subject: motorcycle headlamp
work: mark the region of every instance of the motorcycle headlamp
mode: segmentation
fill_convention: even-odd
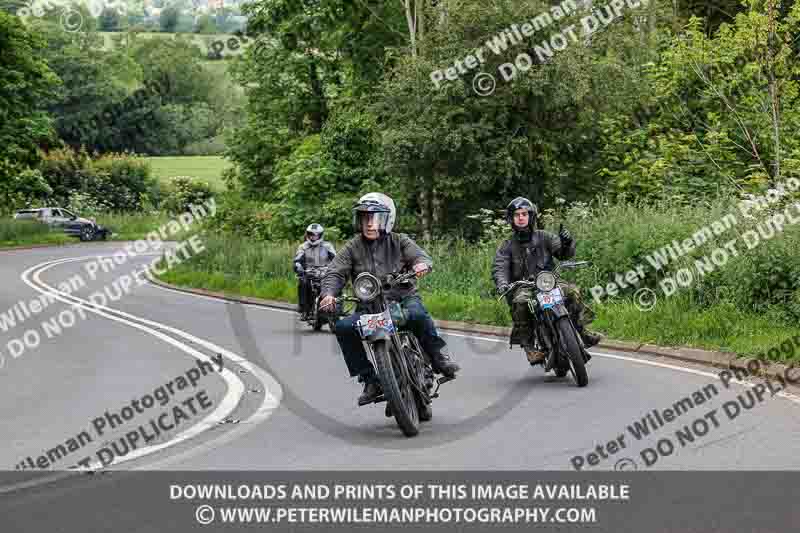
[[[536,285],[539,290],[543,292],[548,292],[552,290],[556,287],[556,276],[552,272],[544,271],[539,273],[536,279]]]
[[[380,282],[374,275],[364,272],[356,277],[353,283],[353,287],[355,295],[361,302],[369,302],[375,299],[378,295],[380,291]]]

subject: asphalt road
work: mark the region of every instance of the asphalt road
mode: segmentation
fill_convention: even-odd
[[[434,402],[434,417],[413,440],[402,437],[393,420],[384,417],[383,406],[356,407],[355,399],[361,389],[348,376],[334,337],[325,331],[314,333],[291,312],[233,304],[135,283],[131,289],[99,316],[91,305],[81,314],[67,302],[55,301],[42,312],[0,334],[0,351],[4,356],[0,399],[3,439],[0,462],[9,471],[28,456],[33,458],[85,430],[95,437],[91,421],[109,411],[116,412],[196,365],[197,357],[209,357],[226,350],[224,366],[229,376],[211,372],[194,387],[176,393],[168,409],[196,391],[205,390],[214,407],[182,421],[181,431],[201,423],[209,427],[190,438],[127,462],[131,467],[200,470],[243,469],[571,469],[573,456],[589,454],[596,446],[623,437],[626,447],[586,469],[613,469],[616,461],[627,456],[641,463],[639,452],[717,408],[716,419],[696,427],[695,441],[658,460],[651,469],[706,469],[723,470],[794,469],[800,466],[800,424],[796,399],[767,395],[731,421],[721,405],[748,391],[735,383],[726,388],[711,369],[681,369],[674,363],[649,361],[623,354],[600,353],[589,363],[590,385],[579,390],[569,378],[556,379],[528,366],[522,354],[496,339],[448,333],[446,337],[463,368],[460,378],[441,387],[442,396]],[[117,243],[1,253],[0,274],[3,280],[0,313],[80,275],[87,285],[62,297],[84,299],[154,258],[142,255],[93,276],[86,266],[96,254],[110,254],[119,249]],[[717,389],[660,429],[639,441],[627,428],[655,409],[661,411],[710,385]],[[77,318],[74,325],[49,339],[41,324],[69,308]],[[7,345],[31,329],[40,331],[41,343],[14,358]],[[156,406],[102,436],[111,439],[144,423],[161,406]],[[63,469],[93,452],[100,437],[54,464]],[[162,444],[178,433],[178,429],[158,440]],[[219,420],[203,421],[213,410]],[[239,423],[216,424],[227,418]]]
[[[0,331],[0,401],[1,469],[14,472],[15,487],[42,474],[20,466],[50,454],[49,469],[64,470],[88,458],[94,469],[104,457],[113,459],[111,470],[304,470],[529,470],[583,471],[637,470],[797,470],[800,465],[800,399],[790,394],[764,394],[760,402],[751,385],[722,383],[714,370],[599,350],[589,364],[590,385],[579,390],[569,378],[557,379],[529,366],[520,350],[509,350],[504,340],[443,331],[463,369],[458,380],[444,385],[434,405],[434,416],[414,439],[405,438],[381,406],[356,407],[360,387],[348,375],[334,338],[328,331],[314,333],[291,312],[229,303],[137,283],[99,308],[90,298],[153,259],[154,255],[140,256],[104,270],[86,266],[121,249],[118,243],[103,244],[0,253],[0,318],[21,301],[27,304],[45,294],[57,295],[44,309],[12,327],[7,319]],[[637,440],[633,425],[655,409],[663,422],[650,421],[660,427]],[[167,401],[145,408],[143,398],[169,382],[173,387]],[[211,361],[207,375],[197,373],[195,386],[181,387],[177,379],[198,368],[198,360]],[[14,501],[16,511],[34,517],[38,499],[5,497],[3,503]],[[140,400],[139,410],[113,429],[108,424],[134,400]],[[36,330],[41,342],[20,352],[19,339],[32,340]],[[751,407],[729,417],[739,397]],[[659,440],[665,453],[652,464],[653,452]],[[129,434],[145,426],[133,447]],[[75,288],[59,291],[60,284],[71,280]],[[664,422],[668,408],[679,414]],[[222,354],[222,369],[211,358]],[[51,320],[63,326],[59,335]]]

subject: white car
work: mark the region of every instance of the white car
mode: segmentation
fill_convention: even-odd
[[[79,217],[67,209],[53,207],[48,208],[26,209],[17,211],[13,218],[16,220],[32,220],[47,224],[52,228],[63,228],[64,233],[68,235],[78,237],[83,241],[91,241],[98,238],[105,240],[111,232],[107,229],[97,224],[95,220]]]

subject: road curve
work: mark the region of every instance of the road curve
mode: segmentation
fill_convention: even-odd
[[[198,386],[174,395],[175,402],[202,389],[213,405],[147,445],[117,456],[111,468],[205,470],[571,470],[578,465],[584,470],[796,470],[800,465],[800,399],[788,393],[753,395],[752,384],[724,384],[713,370],[599,351],[589,364],[590,385],[579,390],[570,379],[555,379],[529,367],[522,354],[497,339],[444,332],[464,371],[456,381],[443,386],[434,406],[434,417],[414,439],[403,438],[393,420],[384,417],[383,406],[357,407],[355,400],[360,390],[349,377],[333,336],[326,332],[314,333],[290,312],[228,303],[145,284],[98,308],[88,298],[154,257],[140,256],[90,278],[86,265],[98,256],[111,256],[122,245],[110,244],[0,252],[0,316],[16,305],[52,293],[55,299],[44,311],[13,327],[0,328],[0,378],[1,468],[10,471],[84,431],[91,433],[93,420],[126,405],[219,353],[224,357],[223,370],[203,377]],[[86,316],[51,339],[42,333],[41,345],[14,357],[7,344],[68,309]],[[52,464],[62,470],[149,420],[153,407]],[[646,447],[655,449],[666,438],[675,448],[648,465]],[[58,292],[59,284],[79,276],[88,283],[74,291]],[[637,433],[636,422],[651,429],[647,437]]]

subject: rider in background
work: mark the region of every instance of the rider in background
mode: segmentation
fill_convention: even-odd
[[[336,256],[336,251],[332,244],[323,240],[324,234],[324,229],[319,223],[312,223],[306,228],[305,240],[298,248],[293,260],[294,270],[298,278],[298,311],[301,315],[301,320],[305,320],[311,312],[312,301],[312,293],[311,282],[305,274],[308,269],[327,266]]]
[[[513,230],[511,238],[503,242],[497,250],[492,271],[493,280],[499,293],[505,293],[513,282],[532,279],[542,270],[552,271],[555,267],[553,259],[566,260],[575,256],[576,244],[569,231],[563,228],[558,235],[537,229],[538,209],[531,201],[523,197],[517,197],[509,203],[506,209],[506,218]],[[535,333],[532,324],[535,319],[528,306],[528,302],[532,297],[532,288],[520,288],[507,295],[507,301],[510,305],[513,322],[510,344],[521,344],[531,364],[542,362],[546,356],[536,345]],[[561,282],[560,286],[565,300],[565,305],[578,332],[587,348],[597,344],[602,337],[588,332],[585,327],[594,319],[594,312],[580,300],[578,286]]]
[[[357,235],[345,244],[341,252],[331,264],[322,282],[320,308],[324,310],[332,306],[348,279],[353,280],[363,272],[369,272],[380,279],[389,274],[413,269],[418,279],[430,272],[433,262],[430,256],[407,235],[391,233],[397,216],[393,199],[381,193],[370,193],[360,198],[354,209],[353,224]],[[422,347],[431,358],[433,371],[452,377],[460,368],[449,356],[446,343],[439,335],[433,321],[416,290],[416,283],[413,279],[408,285],[396,286],[388,293],[388,297],[401,303],[406,316],[408,329],[416,335]],[[336,325],[335,332],[351,377],[358,376],[365,388],[359,399],[359,405],[371,402],[381,394],[380,384],[374,368],[365,351],[359,335],[354,327],[363,310],[357,308],[354,314],[339,321]]]

